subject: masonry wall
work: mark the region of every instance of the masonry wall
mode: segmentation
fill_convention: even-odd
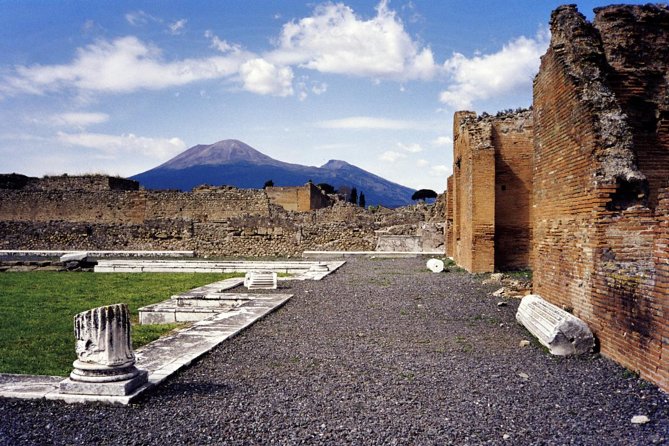
[[[285,209],[291,211],[303,212],[316,209],[320,209],[331,205],[331,200],[319,188],[309,183],[301,187],[267,187],[265,191],[271,202],[281,206]]]
[[[557,8],[551,19],[552,40],[534,84],[534,115],[535,135],[534,180],[532,199],[534,291],[550,301],[568,309],[588,323],[599,340],[602,353],[641,374],[665,389],[669,389],[669,374],[667,325],[669,306],[667,274],[667,164],[669,156],[666,134],[666,79],[659,79],[658,73],[667,73],[666,45],[657,51],[658,42],[667,42],[669,8],[649,6],[616,6],[598,9],[594,27],[572,5]]]
[[[450,175],[447,180],[447,188],[445,194],[446,195],[445,224],[445,251],[447,256],[452,257],[454,256],[454,225],[454,200],[455,190],[454,175]]]
[[[191,192],[165,191],[119,190],[103,185],[104,181],[91,182],[73,177],[45,185],[42,180],[16,175],[3,175],[0,181],[0,249],[105,250],[193,250],[202,255],[229,256],[297,256],[305,250],[339,250],[350,251],[373,250],[377,242],[377,231],[389,227],[409,227],[414,235],[424,231],[428,220],[433,220],[434,206],[428,208],[421,205],[395,210],[368,210],[343,202],[309,212],[292,212],[272,203],[264,190],[245,190],[228,187],[198,187]],[[321,201],[313,202],[315,193],[325,197],[318,188],[308,185],[298,189],[304,206],[323,205]]]
[[[495,201],[494,268],[500,270],[512,270],[525,269],[530,265],[531,237],[530,202],[532,186],[533,128],[532,111],[503,115],[492,120],[492,144],[495,150]]]
[[[472,272],[491,272],[495,270],[510,270],[527,268],[530,262],[531,240],[530,198],[532,187],[533,128],[531,110],[512,113],[503,113],[496,116],[479,116],[471,112],[456,112],[454,119],[454,175],[448,179],[448,204],[446,236],[447,252],[459,265]]]
[[[495,227],[494,212],[495,208],[494,199],[495,170],[494,149],[492,142],[492,127],[488,121],[478,121],[475,112],[456,112],[454,119],[454,208],[453,229],[454,257],[457,263],[471,272],[486,272],[494,270],[494,237]]]

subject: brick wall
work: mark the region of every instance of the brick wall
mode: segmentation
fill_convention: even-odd
[[[494,169],[494,148],[492,144],[492,126],[489,121],[478,121],[474,112],[456,112],[454,119],[454,181],[455,185],[453,230],[454,240],[454,257],[459,265],[471,272],[485,272],[494,270],[494,233],[495,229],[494,214],[494,184],[495,180]]]
[[[495,269],[503,270],[526,269],[530,264],[531,241],[530,199],[532,188],[533,124],[531,110],[519,113],[504,115],[492,119],[492,143],[495,150],[495,208],[494,263]]]
[[[535,135],[534,180],[532,199],[534,291],[550,301],[569,309],[588,323],[599,340],[602,353],[641,374],[665,389],[669,389],[668,345],[667,326],[669,303],[667,268],[667,166],[669,155],[666,134],[666,80],[658,79],[657,72],[667,72],[666,44],[659,51],[654,48],[669,35],[669,9],[650,6],[616,6],[599,9],[594,27],[572,6],[557,8],[551,19],[552,40],[534,84],[534,113]]]
[[[478,117],[473,112],[456,112],[454,119],[454,175],[448,179],[447,252],[460,265],[471,272],[487,272],[527,268],[529,264],[531,239],[530,196],[532,188],[532,161],[533,139],[532,112],[523,112]]]

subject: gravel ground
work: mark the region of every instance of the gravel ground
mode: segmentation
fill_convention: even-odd
[[[497,288],[465,273],[427,273],[423,259],[354,259],[321,282],[284,282],[282,291],[296,294],[285,306],[226,343],[131,406],[73,405],[57,402],[0,399],[0,445],[57,444],[148,444],[165,445],[196,444],[384,444],[633,445],[669,444],[669,396],[598,355],[568,359],[552,357],[534,341],[527,347],[520,347],[518,342],[531,336],[514,319],[519,300],[512,300],[503,308],[489,294]],[[634,415],[647,415],[651,421],[643,426],[630,423]]]

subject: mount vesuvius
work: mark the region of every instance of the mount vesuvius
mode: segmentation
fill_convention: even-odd
[[[188,149],[170,160],[154,168],[131,177],[147,189],[176,189],[187,191],[201,184],[220,185],[228,185],[240,188],[262,188],[267,180],[272,180],[275,186],[300,186],[311,180],[316,184],[327,183],[337,188],[343,186],[354,187],[360,192],[364,192],[367,205],[382,205],[388,207],[396,207],[410,204],[414,190],[387,180],[343,161],[331,160],[320,167],[307,166],[279,161],[268,156],[240,141],[231,139],[217,142],[210,145],[197,145]]]

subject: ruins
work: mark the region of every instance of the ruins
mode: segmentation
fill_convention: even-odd
[[[573,4],[556,8],[551,17],[551,41],[534,82],[532,111],[481,118],[470,112],[457,112],[454,121],[454,175],[448,179],[446,252],[472,273],[529,267],[533,272],[533,292],[586,321],[599,341],[601,352],[668,391],[669,387],[669,190],[669,7],[661,5],[628,6],[618,5],[595,9],[595,20],[590,24]]]
[[[189,192],[170,190],[142,190],[135,181],[103,176],[63,176],[38,179],[15,175],[0,175],[0,250],[77,250],[81,251],[120,250],[140,250],[195,251],[201,256],[294,256],[308,250],[374,251],[382,234],[419,236],[414,249],[426,251],[443,250],[443,219],[438,206],[415,205],[398,211],[382,208],[369,210],[341,201],[334,201],[311,183],[298,187],[269,187],[265,189],[239,189],[227,186],[201,186]]]

